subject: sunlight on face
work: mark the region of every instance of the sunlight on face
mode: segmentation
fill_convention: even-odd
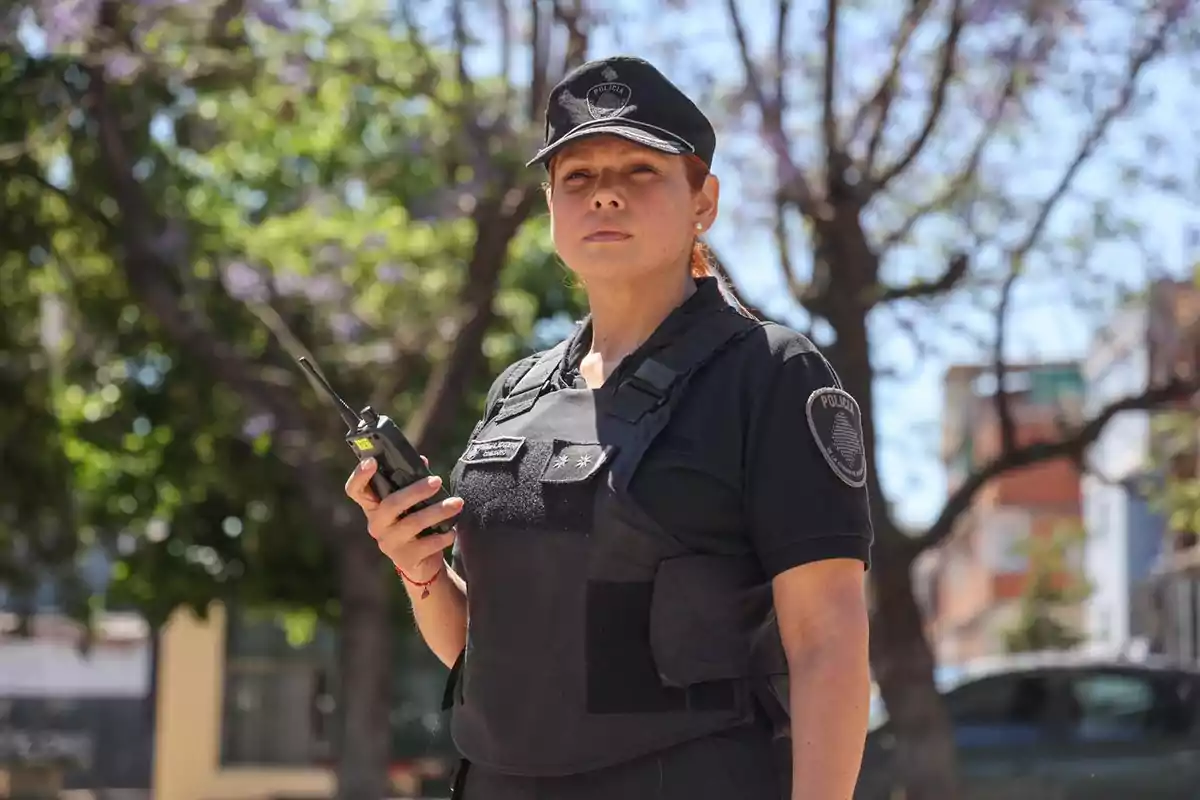
[[[611,136],[590,137],[565,148],[553,161],[548,199],[555,249],[569,268],[584,280],[629,279],[657,270],[685,269],[700,222],[706,231],[717,215],[717,179],[709,175],[700,191],[693,191],[684,159]]]

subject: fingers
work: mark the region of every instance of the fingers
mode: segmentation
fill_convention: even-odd
[[[370,485],[370,479],[376,473],[377,465],[375,459],[366,459],[359,464],[346,481],[345,488],[345,494],[365,511],[371,511],[378,507],[379,499]]]
[[[382,543],[385,538],[400,545],[404,544],[416,538],[423,530],[452,517],[462,509],[462,499],[456,497],[448,498],[411,513],[405,513],[410,506],[436,491],[435,488],[426,490],[423,495],[414,499],[412,503],[392,504],[386,502],[401,494],[400,491],[391,496],[374,511],[368,514],[368,528],[372,535]]]
[[[377,540],[380,550],[398,566],[408,569],[450,546],[457,535],[453,531],[417,538],[422,531],[458,513],[462,507],[461,498],[449,498],[387,524],[371,528],[371,533]]]
[[[389,515],[394,518],[403,515],[411,508],[422,501],[431,497],[442,487],[442,479],[438,476],[429,476],[399,490],[386,497],[379,505],[378,510],[381,515]]]

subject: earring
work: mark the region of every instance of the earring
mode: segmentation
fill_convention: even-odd
[[[698,221],[695,225],[696,230],[699,231],[703,231],[703,224],[699,222]]]

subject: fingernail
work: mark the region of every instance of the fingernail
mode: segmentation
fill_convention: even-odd
[[[445,501],[447,506],[457,507],[461,507],[463,504],[463,499],[458,497],[453,497]]]
[[[375,464],[375,460],[372,458],[367,458],[361,462],[361,467],[363,471],[373,468]]]
[[[441,485],[441,478],[438,476],[430,476],[428,479],[428,484],[431,488],[435,488],[435,489]]]

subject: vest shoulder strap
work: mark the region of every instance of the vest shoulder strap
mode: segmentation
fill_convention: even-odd
[[[692,379],[708,362],[746,335],[762,327],[764,322],[743,315],[732,308],[721,308],[711,316],[645,359],[631,375],[620,382],[607,412],[634,426],[634,433],[628,449],[613,465],[614,480],[618,488],[626,489],[638,464],[657,436],[666,426]]]
[[[501,393],[500,401],[489,421],[502,421],[516,416],[529,410],[544,391],[570,343],[568,338],[553,347],[529,359],[523,370],[515,369],[513,375],[505,382],[509,385]]]

